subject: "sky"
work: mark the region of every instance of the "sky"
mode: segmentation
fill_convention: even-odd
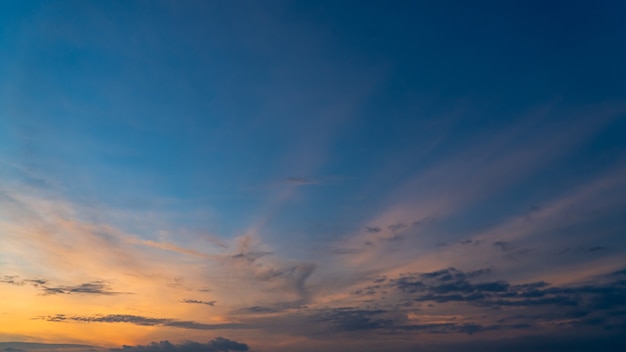
[[[619,1],[221,1],[0,1],[0,352],[252,352],[486,351],[626,351],[626,38],[626,3]]]

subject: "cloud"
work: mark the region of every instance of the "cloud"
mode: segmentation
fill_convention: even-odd
[[[389,280],[386,287],[395,289],[403,293],[412,295],[411,299],[418,302],[430,301],[439,303],[456,302],[463,302],[478,305],[495,307],[500,306],[528,306],[548,304],[565,305],[575,305],[576,301],[571,295],[565,294],[566,290],[557,288],[544,288],[548,285],[544,282],[527,283],[520,285],[512,285],[508,282],[503,280],[493,281],[475,282],[471,280],[490,273],[490,269],[482,269],[468,272],[464,272],[454,268],[450,268],[426,273],[405,274],[395,279]]]
[[[497,247],[503,251],[510,251],[514,249],[514,248],[510,243],[503,241],[495,241],[497,242],[493,242],[493,245]]]
[[[133,244],[137,244],[145,246],[178,253],[209,259],[214,259],[215,257],[211,255],[194,250],[189,249],[178,246],[174,244],[134,238],[129,236],[123,239],[128,242]],[[218,242],[214,241],[209,242],[216,244],[224,249],[224,245]]]
[[[565,248],[560,250],[555,253],[561,255],[568,255],[591,254],[600,253],[605,254],[603,253],[611,250],[610,247],[598,245],[594,245],[596,246],[592,246],[586,247],[587,246],[582,246],[575,248]]]
[[[466,246],[467,245],[476,246],[482,243],[483,242],[479,240],[467,239],[466,240],[460,241],[459,244],[462,245]]]
[[[331,251],[334,254],[342,255],[347,254],[352,254],[359,253],[363,252],[363,249],[355,248],[336,248]]]
[[[14,285],[19,286],[24,285],[25,282],[21,280],[17,280],[18,276],[12,275],[5,275],[1,277],[0,278],[0,283]]]
[[[356,296],[371,297],[370,306],[393,307],[397,311],[402,311],[402,307],[411,307],[416,304],[425,303],[442,305],[455,303],[501,311],[507,319],[520,320],[509,326],[520,328],[540,322],[559,322],[560,326],[597,326],[606,329],[626,329],[626,270],[615,271],[609,274],[597,277],[593,281],[576,285],[558,286],[542,281],[514,284],[504,280],[484,280],[485,277],[492,274],[491,270],[486,269],[464,272],[454,268],[449,268],[430,272],[403,274],[393,278],[382,277],[369,280],[371,284],[352,292]],[[536,313],[533,317],[513,314],[515,308],[523,308]],[[549,315],[544,314],[549,306]],[[397,321],[392,325],[397,328]],[[503,325],[500,329],[508,327]]]
[[[182,289],[186,291],[189,291],[204,292],[204,293],[213,291],[210,288],[206,287],[197,286],[190,284],[188,284],[184,278],[177,276],[165,285],[168,287],[178,289]]]
[[[72,286],[53,287],[53,288],[46,287],[46,291],[51,290],[55,292],[60,292],[69,294],[76,293],[82,294],[105,295],[115,295],[122,294],[122,292],[116,292],[111,290],[111,288],[102,281],[93,281],[95,282],[90,282]]]
[[[211,306],[215,306],[216,301],[205,301],[190,299],[185,299],[181,300],[182,303],[197,304],[202,304]]]
[[[393,232],[397,232],[402,230],[408,227],[403,223],[396,223],[398,224],[393,224],[388,226],[388,229]]]
[[[239,312],[246,313],[274,313],[279,311],[278,309],[271,307],[256,306],[252,306],[250,307],[246,307],[238,310]]]
[[[513,324],[509,325],[501,324],[479,324],[471,322],[456,321],[452,320],[446,322],[428,323],[424,323],[407,320],[405,317],[394,312],[380,309],[375,310],[361,309],[353,307],[340,307],[342,308],[325,309],[318,312],[315,319],[330,324],[330,330],[335,331],[351,332],[380,330],[387,331],[402,331],[415,333],[420,332],[432,334],[456,334],[461,333],[470,335],[475,333],[495,330],[518,329],[526,329],[533,326],[529,324]]]
[[[381,318],[381,315],[386,312],[383,310],[371,310],[357,309],[350,307],[348,308],[340,308],[324,310],[318,312],[317,319],[331,324],[332,329],[344,331],[358,331],[388,328],[393,327],[393,320]]]
[[[267,256],[272,254],[272,252],[268,251],[250,251],[246,252],[241,252],[237,254],[232,255],[232,258],[235,259],[245,260],[249,262],[253,262],[262,257]]]
[[[296,291],[300,296],[300,299],[297,304],[302,304],[299,302],[307,302],[310,298],[310,294],[307,290],[305,285],[308,278],[312,275],[316,268],[316,264],[310,263],[299,263],[288,270],[287,277],[289,281]]]
[[[240,351],[249,351],[249,345],[221,337],[216,337],[216,338],[206,343],[193,342],[189,341],[179,344],[173,344],[168,341],[154,342],[150,344],[146,345],[129,346],[125,345],[121,348],[109,349],[113,352],[217,352]]]
[[[301,177],[288,177],[286,180],[287,183],[298,185],[306,185],[319,184],[320,182],[319,180],[311,179],[313,178]]]
[[[106,295],[112,295],[127,294],[129,293],[113,291],[111,287],[106,282],[101,280],[88,282],[75,285],[61,286],[54,286],[48,285],[49,281],[42,279],[18,279],[20,276],[12,275],[6,275],[0,278],[0,283],[21,286],[29,284],[38,289],[45,295],[68,294]]]
[[[10,352],[8,351],[16,352],[21,351],[39,350],[41,349],[48,350],[55,349],[53,350],[74,349],[84,349],[88,348],[91,349],[96,348],[96,346],[80,344],[51,344],[45,343],[23,342],[0,342],[0,350]]]
[[[605,246],[594,246],[586,249],[586,252],[593,252],[604,251],[609,250],[609,248]]]
[[[142,326],[161,326],[174,327],[186,329],[203,330],[230,329],[243,328],[242,324],[231,323],[217,324],[209,324],[192,321],[188,321],[164,318],[155,318],[132,315],[115,314],[95,316],[67,316],[62,314],[58,314],[53,316],[46,316],[37,318],[47,321],[54,322],[71,322],[94,323],[127,323]]]
[[[428,350],[435,352],[447,352],[464,351],[471,352],[494,351],[525,352],[575,352],[600,351],[617,352],[626,350],[626,339],[624,335],[616,334],[605,334],[601,336],[564,335],[558,335],[552,334],[547,336],[543,335],[527,336],[512,338],[507,338],[492,340],[473,340],[465,341],[461,343],[453,342],[442,344],[435,348]]]
[[[522,333],[527,334],[545,329],[554,332],[566,332],[575,329],[586,329],[588,336],[605,332],[626,332],[626,270],[619,270],[591,278],[587,281],[566,285],[554,285],[544,281],[513,283],[506,280],[494,280],[493,276],[498,273],[491,269],[464,271],[454,268],[433,271],[370,277],[350,293],[356,298],[350,306],[306,310],[314,320],[327,325],[326,333],[341,332],[380,334],[426,333],[431,334],[473,334],[494,331],[509,331],[510,335]],[[456,312],[454,316],[441,316],[442,312]],[[301,311],[293,317],[301,316],[305,314]]]
[[[249,236],[245,236],[239,239],[239,247],[236,253],[226,256],[227,261],[231,264],[232,275],[254,280],[260,285],[266,285],[263,290],[273,293],[271,299],[275,300],[280,296],[290,298],[284,298],[282,305],[287,299],[291,302],[290,306],[298,306],[304,304],[311,298],[311,294],[307,288],[306,283],[308,279],[314,272],[317,266],[315,263],[307,262],[284,262],[263,258],[272,254],[273,252],[265,249],[262,245],[255,243],[253,238]]]
[[[514,245],[509,242],[503,241],[496,241],[492,243],[496,247],[500,249],[503,254],[504,258],[515,260],[517,260],[519,256],[527,254],[532,251],[528,248],[520,248]]]

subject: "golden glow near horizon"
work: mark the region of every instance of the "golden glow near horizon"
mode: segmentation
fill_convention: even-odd
[[[8,192],[13,199],[20,199],[19,206],[4,203],[3,210],[11,214],[22,213],[18,219],[4,218],[0,224],[3,263],[0,331],[6,336],[31,336],[50,343],[70,342],[113,347],[123,345],[143,344],[163,339],[178,341],[201,340],[226,333],[245,337],[250,341],[263,341],[265,322],[287,326],[308,309],[318,309],[322,312],[365,304],[354,292],[371,290],[371,282],[340,283],[341,271],[327,271],[325,279],[336,283],[330,286],[322,281],[311,280],[304,286],[312,270],[321,263],[307,264],[267,257],[272,249],[250,236],[242,237],[228,244],[212,241],[188,249],[167,240],[139,240],[137,235],[127,234],[111,225],[85,221],[74,215],[80,210],[76,204],[61,199],[56,207],[53,201]],[[453,261],[458,248],[450,247],[445,252],[427,253],[419,258],[397,256],[392,260],[378,249],[337,258],[336,264],[345,270],[375,272],[374,283],[380,277],[402,277],[409,271],[433,272]],[[491,324],[492,318],[476,320],[474,308],[452,303],[442,310],[438,307],[416,309],[405,314],[406,326],[465,324]],[[377,230],[355,235],[342,245],[349,247],[360,241],[372,241],[394,235],[393,231],[381,234]],[[512,219],[498,232],[485,233],[495,239],[522,231],[525,224]],[[621,262],[607,258],[601,270],[588,273],[587,278],[619,268]],[[381,223],[399,211],[397,207],[391,212],[386,212],[374,221]],[[466,266],[477,260],[466,255],[455,259]],[[368,299],[386,299],[384,292],[367,295]],[[279,307],[287,301],[291,308],[270,310],[255,307]],[[557,200],[551,209],[561,209],[567,200]],[[281,341],[290,341],[295,338],[282,334]],[[423,341],[437,341],[433,336],[419,338]],[[524,281],[539,281],[542,277],[533,277]],[[315,291],[315,300],[305,297]],[[289,278],[273,280],[272,276]],[[450,309],[454,309],[456,315],[449,315]]]

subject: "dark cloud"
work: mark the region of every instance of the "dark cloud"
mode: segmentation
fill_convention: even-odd
[[[57,286],[49,285],[49,281],[44,279],[18,279],[18,276],[9,276],[5,275],[5,276],[0,277],[0,283],[22,286],[25,285],[30,285],[40,290],[43,295],[70,294],[108,295],[128,294],[126,293],[113,291],[111,287],[104,281],[94,281],[68,286]]]
[[[18,279],[18,276],[12,275],[5,275],[0,277],[0,283],[20,286],[25,284],[25,281],[21,280]]]
[[[439,352],[454,352],[458,351],[471,352],[496,351],[519,352],[586,352],[590,351],[619,352],[626,350],[626,335],[616,334],[605,334],[602,336],[581,336],[581,334],[567,335],[561,335],[550,334],[538,336],[527,336],[512,338],[493,340],[470,340],[459,343],[439,344],[437,347],[429,348],[428,351]]]
[[[387,328],[391,328],[393,325],[393,320],[382,318],[381,315],[386,312],[383,310],[369,310],[357,309],[350,307],[341,308],[322,310],[317,313],[316,319],[330,324],[332,329],[336,331],[356,331],[371,330]]]
[[[190,299],[184,299],[180,301],[183,303],[196,304],[200,304],[212,306],[215,306],[216,301],[206,301]]]
[[[435,324],[415,324],[400,326],[394,328],[400,330],[423,332],[433,334],[465,333],[466,334],[471,335],[475,333],[502,329],[505,327],[498,325],[482,325],[474,323],[439,323]]]
[[[250,307],[246,307],[238,310],[238,312],[245,313],[274,313],[279,311],[278,309],[271,307],[256,306],[252,306]]]
[[[618,277],[625,276],[626,278],[626,269],[621,270],[615,271],[609,274],[608,275],[608,276],[613,277]]]
[[[307,279],[312,275],[316,268],[316,265],[312,263],[301,263],[294,266],[289,270],[287,275],[296,290],[301,296],[304,301],[308,300],[309,293],[306,289],[305,284]]]
[[[125,345],[121,348],[111,349],[112,352],[217,352],[240,351],[250,351],[249,346],[246,344],[231,340],[222,337],[218,337],[206,343],[201,343],[188,341],[181,344],[173,344],[168,341],[154,342],[150,344],[146,345],[129,346]]]
[[[299,299],[295,301],[290,301],[278,303],[273,304],[265,306],[254,306],[246,307],[234,310],[233,313],[238,314],[262,314],[284,312],[299,312],[308,310],[308,306],[305,304],[303,304],[305,300]]]
[[[513,285],[504,280],[480,282],[474,282],[474,279],[489,272],[488,268],[469,272],[463,272],[454,268],[441,270],[425,273],[407,274],[391,280],[387,284],[387,288],[394,288],[401,292],[413,295],[413,299],[417,301],[431,301],[439,303],[458,301],[478,305],[495,307],[502,306],[531,306],[553,304],[551,305],[576,306],[582,301],[580,295],[600,295],[603,302],[611,302],[624,297],[626,286],[622,290],[623,283],[617,282],[602,285],[570,287],[550,287],[544,281]],[[592,302],[591,297],[586,297],[585,302]]]
[[[416,304],[464,304],[503,312],[498,314],[507,315],[511,323],[505,326],[505,320],[499,321],[498,329],[520,329],[529,328],[539,322],[554,324],[561,327],[590,327],[613,331],[620,330],[626,332],[626,270],[617,271],[598,277],[592,282],[583,285],[555,286],[543,281],[514,284],[504,280],[485,280],[491,272],[487,269],[465,272],[451,267],[443,270],[421,273],[407,273],[394,278],[378,278],[369,280],[369,285],[355,290],[352,294],[372,298],[367,302],[374,307],[390,307],[401,312],[404,307],[412,307]],[[446,332],[460,332],[461,327],[457,325],[444,325],[438,326],[407,324],[401,325],[397,319],[392,325],[394,329],[410,329],[441,333]],[[495,326],[474,326],[474,332],[495,329]],[[535,313],[534,315],[517,315],[513,314],[522,308]]]
[[[60,294],[78,294],[101,295],[114,295],[125,294],[122,292],[118,292],[114,291],[103,281],[94,281],[72,286],[68,286],[48,287],[43,285],[39,285],[40,289],[42,289],[45,295]]]
[[[592,252],[605,251],[609,249],[608,247],[602,246],[594,246],[586,249],[586,252]]]
[[[514,248],[509,242],[501,241],[495,241],[497,242],[493,242],[493,245],[497,247],[503,251],[510,251],[514,249]]]
[[[352,307],[341,307],[343,308],[328,309],[322,310],[317,313],[316,319],[329,324],[332,331],[337,332],[350,332],[383,330],[392,333],[405,332],[410,331],[413,333],[420,332],[432,334],[443,334],[462,333],[471,335],[480,332],[507,329],[526,329],[533,326],[529,324],[497,324],[485,325],[468,322],[457,322],[453,321],[438,323],[424,323],[407,321],[404,316],[395,312],[379,309],[375,310],[359,309]]]
[[[360,289],[353,291],[353,294],[363,296],[372,296],[376,295],[383,286],[378,284],[376,285],[370,285]]]
[[[84,349],[88,348],[90,349],[95,348],[95,346],[79,344],[51,344],[45,343],[23,342],[0,342],[0,351],[14,352],[23,351],[38,350],[42,349],[46,350],[63,349]]]
[[[540,205],[535,205],[531,207],[528,213],[525,218],[526,221],[530,221],[534,219],[536,215],[540,214],[545,209]]]
[[[503,252],[503,257],[508,259],[517,260],[518,256],[522,256],[532,251],[528,248],[520,248],[514,245],[509,242],[501,241],[497,241],[492,244]]]
[[[567,248],[563,249],[556,253],[559,255],[562,255],[570,253],[572,254],[577,253],[589,253],[604,252],[610,250],[610,248],[606,246],[593,246],[589,247],[569,248]]]
[[[462,245],[467,245],[476,246],[483,242],[479,240],[467,239],[466,240],[460,241],[459,244]]]
[[[66,293],[65,291],[59,288],[55,288],[43,287],[42,290],[43,290],[43,294],[46,295],[64,294]]]
[[[273,252],[265,251],[246,251],[248,252],[243,252],[233,255],[232,256],[233,259],[244,260],[249,262],[253,262],[262,257],[273,254],[271,253]]]
[[[242,328],[242,324],[208,324],[191,321],[183,321],[174,319],[162,318],[155,318],[131,315],[114,314],[98,316],[68,316],[61,314],[53,316],[38,317],[40,319],[52,322],[72,322],[95,323],[128,323],[143,326],[165,326],[189,329],[202,330],[231,329]]]
[[[26,282],[31,284],[35,286],[42,286],[47,284],[48,282],[47,280],[39,279],[32,279],[28,280],[23,280]]]
[[[408,226],[403,223],[396,223],[398,224],[393,224],[389,226],[388,227],[389,230],[393,232],[397,232],[403,230]]]
[[[380,227],[375,226],[373,227],[367,226],[366,229],[368,233],[377,233],[382,231]]]

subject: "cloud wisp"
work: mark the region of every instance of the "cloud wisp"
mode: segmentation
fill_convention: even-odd
[[[295,177],[290,177],[286,178],[286,182],[290,184],[299,185],[310,185],[319,184],[321,181],[312,178],[304,177],[297,177],[293,176]]]
[[[127,292],[121,292],[113,290],[106,281],[94,281],[82,283],[74,285],[51,285],[48,280],[42,279],[19,279],[19,276],[15,275],[6,275],[0,278],[0,284],[8,284],[17,286],[30,285],[41,291],[43,295],[70,294],[99,295],[109,296],[113,295],[130,294]]]
[[[52,322],[67,322],[90,323],[126,323],[141,326],[156,326],[173,327],[185,329],[202,330],[237,329],[246,328],[246,325],[235,323],[211,324],[189,321],[165,318],[156,318],[133,315],[115,314],[92,316],[67,316],[64,314],[59,314],[52,316],[37,317],[37,319]]]
[[[195,304],[201,304],[211,306],[215,306],[215,305],[217,301],[213,300],[214,301],[205,301],[193,299],[182,299],[181,301],[182,303]]]

